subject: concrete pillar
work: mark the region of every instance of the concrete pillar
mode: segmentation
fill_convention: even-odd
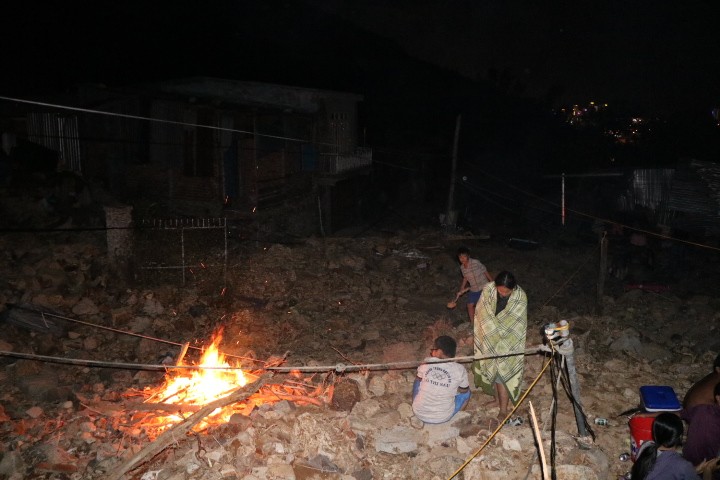
[[[106,225],[107,229],[106,234],[108,256],[111,266],[119,268],[121,270],[125,270],[133,253],[132,207],[133,206],[105,206]]]

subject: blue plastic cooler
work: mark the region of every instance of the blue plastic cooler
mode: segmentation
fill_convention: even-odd
[[[682,407],[672,387],[668,386],[640,386],[641,407],[648,412],[679,411]]]

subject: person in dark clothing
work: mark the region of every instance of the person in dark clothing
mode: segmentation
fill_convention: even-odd
[[[652,426],[652,441],[644,442],[639,450],[637,459],[632,468],[631,473],[632,480],[700,480],[692,464],[681,455],[676,449],[681,443],[684,429],[682,420],[674,413],[665,412],[659,414],[655,419]]]

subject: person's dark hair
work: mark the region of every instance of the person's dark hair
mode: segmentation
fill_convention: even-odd
[[[653,443],[642,447],[640,453],[631,471],[631,476],[633,480],[644,480],[652,470],[657,460],[657,451],[658,447],[672,448],[678,446],[682,439],[684,429],[682,421],[676,414],[670,413],[661,413],[655,419],[652,426],[652,431]]]
[[[442,350],[445,355],[450,358],[455,357],[457,345],[455,340],[449,336],[440,336],[435,339],[434,344],[435,348]]]
[[[718,355],[715,359],[713,366],[713,370],[714,369],[720,368],[720,354],[718,354]]]
[[[514,276],[511,272],[507,271],[502,271],[496,275],[495,280],[495,286],[503,286],[512,290],[518,285]]]
[[[470,251],[468,247],[464,246],[461,246],[457,249],[456,256],[460,257],[458,256],[462,255],[470,255]]]

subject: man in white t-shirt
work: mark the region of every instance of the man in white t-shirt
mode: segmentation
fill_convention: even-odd
[[[413,399],[412,408],[416,417],[426,423],[444,423],[451,419],[455,414],[466,406],[470,396],[468,373],[464,366],[456,362],[440,362],[436,359],[443,359],[454,358],[456,353],[456,341],[447,335],[435,338],[434,347],[431,351],[431,357],[425,359],[425,363],[418,367],[417,374],[413,387]]]

